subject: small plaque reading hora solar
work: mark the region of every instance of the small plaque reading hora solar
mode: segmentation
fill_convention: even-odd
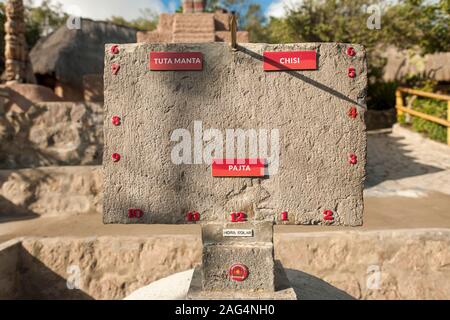
[[[312,50],[310,51],[303,51],[281,52],[264,52],[264,71],[290,70],[317,70],[317,55],[316,51]]]
[[[252,229],[224,229],[223,232],[223,237],[253,237],[253,233],[254,234]]]
[[[150,70],[155,71],[168,71],[172,70],[179,71],[194,71],[203,69],[203,54],[200,52],[150,52]]]
[[[261,177],[265,176],[265,159],[214,159],[212,165],[212,176],[215,177]]]

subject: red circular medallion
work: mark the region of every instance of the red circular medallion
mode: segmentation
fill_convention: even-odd
[[[232,280],[241,282],[242,281],[246,280],[248,276],[248,269],[245,265],[238,263],[236,263],[230,267],[229,273]]]
[[[120,154],[116,153],[114,153],[113,152],[112,157],[113,162],[119,162],[121,158]]]

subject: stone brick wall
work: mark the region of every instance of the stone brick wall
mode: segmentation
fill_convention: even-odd
[[[450,250],[450,231],[443,229],[417,230],[391,230],[363,232],[275,233],[275,255],[284,264],[291,282],[298,292],[300,299],[337,299],[350,296],[359,299],[450,299]],[[66,299],[76,298],[89,299],[121,299],[136,290],[166,276],[193,268],[201,259],[202,246],[200,237],[185,235],[176,236],[79,238],[30,238],[23,240],[19,255],[20,268],[15,269],[17,254],[16,247],[3,245],[0,249],[0,283],[7,283],[0,292],[6,298],[15,293],[13,287],[19,288],[19,297],[47,299],[51,298]],[[67,280],[73,273],[79,266],[80,290],[67,290]],[[370,278],[376,279],[377,275],[370,272],[379,270],[380,276],[379,288]],[[14,275],[17,271],[18,282],[14,282]]]
[[[344,232],[275,234],[275,256],[282,261],[285,268],[297,270],[316,277],[317,283],[321,279],[346,292],[357,299],[450,299],[450,291],[450,233],[448,229],[415,229],[410,230],[385,230],[365,232]],[[377,286],[377,277],[380,281]]]

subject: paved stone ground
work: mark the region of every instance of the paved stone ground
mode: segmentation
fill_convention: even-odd
[[[413,197],[423,197],[433,192],[437,192],[450,195],[450,146],[429,140],[421,135],[396,125],[391,132],[381,133],[369,133],[367,175],[365,197],[383,197],[390,196]]]

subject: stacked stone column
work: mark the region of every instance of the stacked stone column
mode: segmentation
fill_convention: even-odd
[[[183,5],[183,13],[199,13],[204,12],[205,6],[205,1],[203,0],[183,0],[182,7]]]
[[[22,0],[8,0],[5,4],[6,19],[5,28],[5,73],[7,82],[24,82],[26,75],[26,70],[27,52],[25,36],[24,7]]]

